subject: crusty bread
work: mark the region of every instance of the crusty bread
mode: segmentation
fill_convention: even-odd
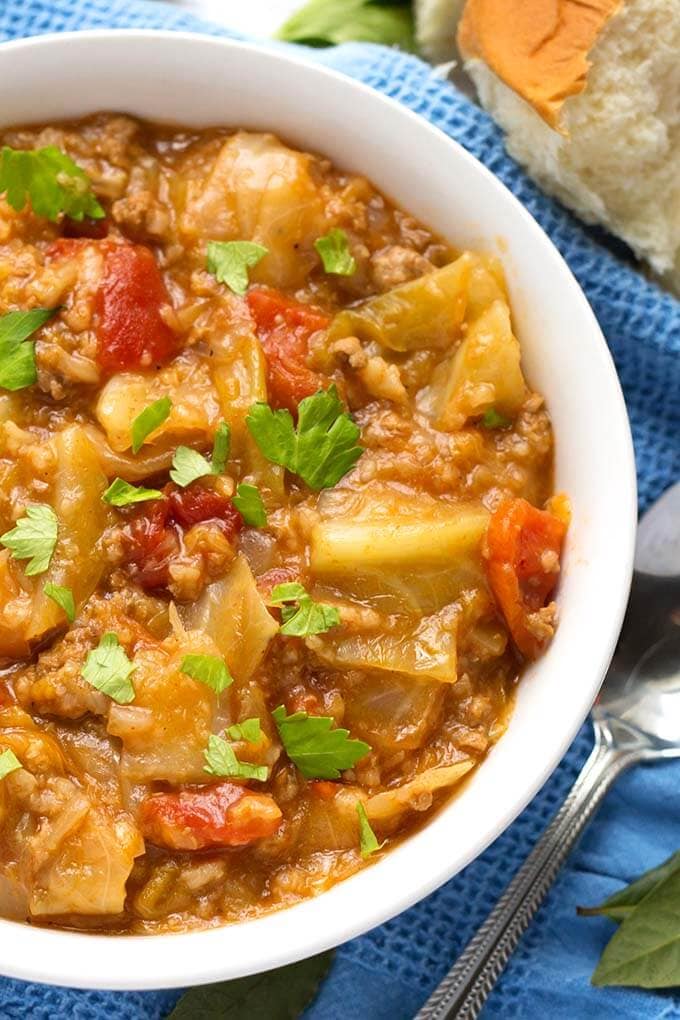
[[[433,63],[443,63],[456,58],[456,32],[459,20],[466,0],[415,0],[414,7],[417,43],[421,54]]]
[[[525,166],[538,183],[589,222],[600,222],[624,240],[667,284],[680,293],[680,0],[544,0],[514,0],[510,19],[506,0],[468,0],[458,31],[458,45],[481,102],[506,132],[507,151]]]

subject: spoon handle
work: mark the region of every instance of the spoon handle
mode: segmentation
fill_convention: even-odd
[[[497,981],[582,831],[612,783],[624,769],[641,758],[638,749],[613,747],[610,729],[595,722],[596,745],[562,806],[485,921],[470,941],[457,961],[418,1013],[415,1020],[476,1020]]]

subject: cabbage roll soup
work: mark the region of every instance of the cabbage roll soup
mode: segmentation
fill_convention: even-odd
[[[552,492],[553,436],[543,400],[524,375],[501,265],[489,254],[457,250],[389,201],[365,178],[286,144],[272,134],[222,128],[194,131],[101,114],[78,122],[3,130],[0,163],[0,915],[32,923],[124,933],[172,931],[238,921],[312,897],[385,854],[443,804],[504,733],[523,666],[546,650],[556,626],[555,590],[569,512],[567,499]]]

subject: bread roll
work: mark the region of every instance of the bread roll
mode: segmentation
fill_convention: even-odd
[[[420,53],[433,63],[441,63],[453,60],[456,56],[456,29],[466,0],[415,0],[414,7],[416,38]]]
[[[527,168],[543,189],[559,198],[587,221],[601,223],[625,241],[672,288],[680,294],[680,0],[520,0],[513,0],[511,12],[507,0],[468,0],[458,30],[458,45],[482,104],[505,130],[508,152]]]

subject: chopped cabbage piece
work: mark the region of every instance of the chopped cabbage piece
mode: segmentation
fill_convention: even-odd
[[[472,769],[474,762],[470,760],[465,760],[449,766],[444,766],[427,769],[410,781],[398,787],[380,793],[368,798],[365,806],[370,821],[387,821],[407,810],[412,809],[416,801],[424,794],[432,794],[441,789],[452,786],[457,783]]]
[[[478,261],[476,257],[466,253],[454,262],[401,285],[383,294],[370,298],[353,308],[340,311],[331,324],[329,335],[330,341],[353,335],[364,341],[373,341],[392,350],[401,352],[427,348],[439,348],[448,346],[459,336],[466,309],[468,287],[472,268]]]
[[[503,300],[495,300],[471,325],[467,334],[448,364],[442,367],[438,375],[443,377],[441,382],[437,379],[433,382],[435,419],[436,426],[448,432],[462,427],[468,418],[481,416],[492,407],[501,415],[512,418],[517,414],[526,396],[526,386],[520,365],[521,355],[519,343],[512,333],[509,308]]]
[[[225,659],[231,673],[237,681],[244,682],[250,678],[261,661],[271,639],[278,630],[278,625],[269,612],[258,590],[246,558],[239,554],[227,576],[207,587],[197,602],[182,608],[183,620],[188,627],[202,631],[213,639]]]

